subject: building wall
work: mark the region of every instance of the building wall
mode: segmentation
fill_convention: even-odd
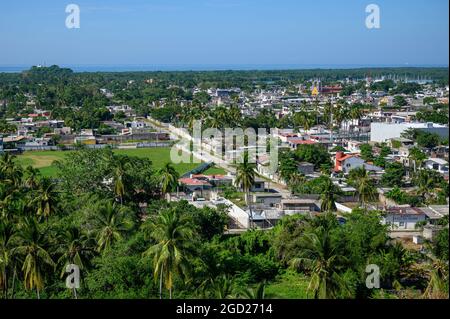
[[[417,127],[411,123],[402,123],[398,124],[386,123],[371,123],[371,131],[370,138],[372,142],[385,142],[390,139],[397,138],[401,137],[401,133],[409,128],[417,128],[430,133],[435,133],[443,137],[448,138],[449,134],[448,131],[448,127],[438,127],[434,126],[425,128],[426,127]]]
[[[363,166],[365,161],[360,158],[356,157],[351,157],[343,162],[342,165],[342,170],[344,173],[348,173],[353,169],[359,168]],[[350,165],[348,168],[347,165]]]
[[[419,222],[423,221],[427,218],[426,217],[425,215],[403,215],[393,214],[389,214],[384,218],[384,222],[390,224],[392,230],[415,230],[416,223]]]

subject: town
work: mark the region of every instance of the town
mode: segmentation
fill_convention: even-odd
[[[222,212],[221,221],[206,219],[203,227],[216,228],[208,231],[219,236],[270,236],[275,231],[288,238],[296,221],[334,218],[336,225],[354,225],[349,227],[362,227],[356,219],[367,218],[378,227],[386,227],[386,243],[397,244],[410,254],[418,254],[417,263],[431,253],[430,246],[445,258],[444,247],[448,247],[449,181],[448,108],[449,99],[448,68],[269,71],[220,71],[214,72],[97,74],[79,73],[56,66],[38,66],[19,74],[0,74],[0,151],[2,158],[0,171],[2,216],[11,216],[19,209],[13,195],[21,189],[8,184],[18,169],[29,193],[37,192],[38,215],[56,218],[57,210],[66,218],[64,204],[56,204],[48,193],[49,189],[57,193],[72,192],[82,197],[97,209],[120,210],[118,205],[135,211],[139,220],[145,224],[158,207],[184,207],[201,212]],[[197,148],[192,148],[196,120],[205,128],[224,132],[226,128],[265,130],[257,139],[276,141],[268,144],[271,151],[276,150],[276,164],[266,150],[254,152],[246,137],[246,145],[230,144],[223,135],[203,136]],[[174,150],[187,155],[191,162],[176,165],[169,156]],[[107,237],[97,249],[108,251],[118,237]],[[278,242],[282,261],[289,253],[285,243]],[[393,291],[393,273],[384,280],[387,291]],[[431,298],[441,293],[425,286],[423,290]],[[107,204],[94,198],[94,194],[114,199]],[[228,278],[218,277],[211,282],[213,286]],[[405,288],[396,291],[397,296],[406,291],[412,292]],[[398,278],[407,287],[409,280]],[[229,158],[242,158],[240,163]],[[67,85],[58,85],[62,78]],[[188,140],[184,147],[179,141]],[[275,164],[276,170],[268,169]]]

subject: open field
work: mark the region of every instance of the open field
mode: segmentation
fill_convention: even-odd
[[[33,152],[26,152],[17,157],[17,162],[25,167],[30,165],[39,169],[42,175],[51,177],[56,175],[57,171],[56,167],[52,166],[53,161],[61,160],[70,155],[73,151],[35,151]],[[160,168],[170,161],[170,148],[142,148],[138,149],[117,149],[112,152],[119,154],[144,158],[148,158],[152,161],[154,169],[158,169]],[[174,164],[174,166],[179,173],[183,174],[197,167],[200,164],[194,163],[183,163],[179,164]],[[206,171],[207,174],[225,174],[224,170],[214,167]]]
[[[309,279],[303,275],[296,273],[292,271],[288,271],[277,277],[275,281],[268,283],[265,290],[266,297],[270,299],[308,299],[307,293],[307,289],[309,284]]]

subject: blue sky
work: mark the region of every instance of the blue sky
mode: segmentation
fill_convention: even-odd
[[[41,63],[67,65],[114,65],[148,64],[157,65],[321,65],[448,65],[449,53],[449,34],[448,0],[307,0],[79,0],[16,0],[0,2],[0,65],[32,65]],[[81,28],[76,30],[65,28],[65,6],[71,3],[79,4],[81,11]],[[381,9],[381,29],[368,30],[365,26],[366,13],[364,8],[371,3],[377,3]]]

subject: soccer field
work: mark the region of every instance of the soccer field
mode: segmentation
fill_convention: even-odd
[[[16,157],[18,162],[24,167],[31,165],[35,168],[39,169],[42,175],[50,177],[57,175],[57,168],[51,165],[55,160],[61,160],[70,155],[73,151],[35,151],[33,152],[26,152]],[[113,150],[114,153],[124,155],[146,158],[148,158],[152,161],[154,169],[159,169],[167,163],[170,162],[170,148],[141,148],[139,149],[117,149]],[[179,164],[174,164],[175,169],[181,174],[183,174],[197,167],[200,164],[194,163],[183,163]],[[214,167],[206,171],[207,174],[224,174],[225,170]]]

